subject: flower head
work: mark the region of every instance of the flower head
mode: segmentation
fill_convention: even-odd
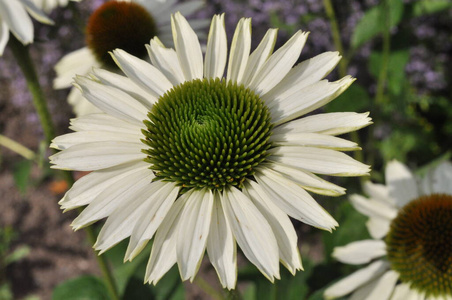
[[[57,76],[54,81],[54,88],[58,89],[71,87],[74,75],[87,75],[93,67],[100,67],[115,71],[120,71],[110,56],[110,52],[118,48],[142,59],[149,59],[145,46],[152,38],[157,37],[166,45],[172,45],[170,18],[171,13],[180,11],[188,15],[198,11],[204,4],[203,0],[192,0],[181,3],[174,1],[144,0],[114,0],[106,2],[95,10],[89,19],[86,30],[86,40],[87,46],[66,55],[54,66]],[[72,89],[68,97],[68,101],[77,117],[91,113],[97,113],[101,111],[86,100],[77,89]],[[209,20],[198,19],[191,22],[195,29],[203,29],[207,27]]]
[[[342,262],[352,264],[372,263],[368,266],[343,279],[326,290],[325,295],[328,298],[340,297],[350,293],[370,297],[375,296],[379,299],[448,299],[452,297],[452,244],[451,240],[452,224],[452,163],[446,161],[433,169],[421,180],[417,180],[407,167],[396,161],[389,163],[386,169],[387,186],[367,183],[366,192],[372,197],[368,199],[358,195],[352,195],[350,199],[357,210],[370,217],[367,226],[373,239],[354,242],[345,246],[335,248],[333,255]]]
[[[32,21],[29,14],[41,23],[49,24],[53,24],[53,21],[48,18],[32,1],[26,0],[0,0],[0,56],[2,55],[7,43],[9,39],[9,31],[11,31],[16,38],[23,44],[26,45],[32,43],[34,38],[34,30]]]
[[[356,144],[334,136],[371,124],[367,114],[347,113],[322,114],[299,118],[335,98],[354,81],[348,76],[334,83],[323,79],[338,63],[340,56],[334,52],[321,54],[294,67],[308,35],[299,31],[283,46],[272,54],[277,31],[271,28],[251,55],[251,19],[241,19],[234,34],[226,68],[228,49],[223,15],[215,15],[212,21],[204,59],[197,36],[180,12],[171,17],[175,50],[165,47],[157,37],[146,46],[152,63],[148,63],[121,50],[113,50],[112,57],[126,76],[97,69],[88,77],[78,77],[75,82],[86,98],[104,113],[83,116],[72,121],[72,129],[77,132],[55,138],[52,146],[63,151],[51,157],[53,168],[94,171],[78,181],[59,203],[65,210],[88,205],[72,224],[76,230],[108,216],[94,247],[103,252],[130,235],[130,240],[125,259],[130,260],[139,253],[150,239],[154,240],[145,280],[156,283],[176,261],[183,280],[194,278],[206,250],[223,286],[230,289],[235,287],[237,274],[236,257],[236,242],[244,254],[271,281],[279,277],[279,261],[293,273],[302,268],[297,242],[297,237],[289,216],[316,227],[331,231],[338,224],[306,191],[328,195],[342,195],[344,189],[320,178],[313,173],[337,176],[354,176],[367,174],[369,167],[338,151],[360,149]]]

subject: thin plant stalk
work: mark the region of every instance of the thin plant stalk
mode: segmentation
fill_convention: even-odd
[[[46,100],[43,92],[32,60],[30,56],[28,46],[25,46],[13,36],[10,36],[9,45],[11,48],[14,56],[25,77],[30,92],[42,127],[44,132],[46,142],[48,146],[55,135],[55,129],[48,109]],[[119,297],[114,279],[110,269],[104,256],[100,256],[96,254],[96,259],[103,275],[104,280],[110,295],[111,299],[119,300]],[[89,241],[92,246],[96,239],[94,231],[91,227],[86,227],[85,230]],[[74,182],[72,174],[68,172],[64,172],[64,176],[70,188]]]
[[[36,158],[36,154],[31,150],[19,143],[5,136],[0,134],[0,145],[5,147],[16,153],[29,160],[33,160]]]

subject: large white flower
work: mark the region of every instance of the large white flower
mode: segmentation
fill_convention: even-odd
[[[230,289],[235,287],[237,274],[236,259],[236,241],[249,260],[271,281],[279,277],[279,261],[293,273],[302,268],[297,242],[297,236],[288,216],[330,232],[338,224],[306,191],[328,195],[344,195],[344,189],[317,177],[314,173],[337,176],[357,176],[367,174],[370,168],[337,150],[359,150],[357,144],[334,136],[358,129],[371,123],[367,113],[326,113],[299,118],[329,102],[344,91],[354,80],[349,75],[333,83],[323,79],[341,59],[337,52],[326,52],[292,67],[298,58],[307,38],[307,33],[298,32],[272,55],[277,29],[270,29],[251,55],[251,20],[244,18],[238,24],[232,42],[226,74],[224,78],[228,49],[223,15],[214,17],[211,24],[205,57],[202,53],[198,37],[181,14],[177,12],[171,19],[175,49],[165,48],[157,37],[147,47],[152,65],[119,49],[111,54],[127,77],[99,69],[88,77],[77,77],[76,83],[85,97],[104,113],[87,115],[71,121],[75,132],[55,138],[51,147],[63,150],[50,158],[56,169],[94,171],[76,182],[59,203],[66,210],[88,205],[72,224],[76,230],[108,216],[94,247],[102,253],[120,241],[131,236],[125,259],[130,260],[139,253],[150,239],[154,240],[145,280],[155,283],[177,262],[183,280],[194,278],[206,250],[223,286]]]
[[[0,0],[0,56],[2,55],[9,39],[9,32],[10,30],[13,34],[22,44],[26,45],[32,43],[34,38],[34,29],[32,21],[29,14],[41,23],[49,24],[53,24],[53,21],[48,18],[31,0]]]
[[[337,298],[353,292],[352,299],[404,300],[417,299],[452,299],[452,163],[445,162],[429,172],[422,180],[415,178],[406,166],[396,161],[391,161],[386,168],[386,178],[387,186],[368,182],[365,186],[365,191],[372,198],[368,199],[359,195],[352,195],[350,199],[356,210],[370,217],[367,226],[373,239],[354,242],[342,247],[336,247],[332,255],[342,262],[350,264],[370,264],[331,286],[325,292],[325,298]]]
[[[156,36],[166,45],[172,46],[172,40],[170,18],[171,14],[178,11],[185,15],[193,14],[204,6],[204,0],[192,0],[180,3],[176,0],[114,0],[108,1],[97,9],[91,16],[87,25],[87,46],[65,55],[54,67],[57,74],[53,84],[55,89],[64,89],[72,86],[74,75],[87,75],[93,67],[100,67],[114,70],[118,68],[111,58],[109,52],[117,48],[122,49],[133,55],[143,59],[148,56],[144,45],[149,43],[151,39]],[[101,111],[87,101],[76,88],[72,89],[67,99],[77,117],[87,114]],[[208,26],[209,21],[204,19],[194,19],[189,22],[195,30],[204,29]]]

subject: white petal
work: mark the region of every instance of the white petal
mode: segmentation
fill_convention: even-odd
[[[112,57],[124,73],[134,82],[139,86],[157,98],[161,96],[173,86],[171,83],[160,70],[147,62],[132,55],[120,49],[115,49],[113,53]]]
[[[87,78],[77,76],[76,81],[82,92],[83,96],[87,98],[90,102],[106,113],[112,116],[139,126],[142,124],[142,120],[146,119],[147,110],[143,105],[126,93],[118,89],[98,83]]]
[[[280,98],[281,99],[295,93],[301,89],[322,79],[331,72],[337,64],[341,57],[338,52],[326,52],[302,62],[290,70],[288,74],[284,77],[282,81],[264,96],[270,103],[272,99]]]
[[[53,25],[54,23],[51,19],[46,16],[42,10],[35,5],[32,1],[28,0],[18,0],[24,5],[28,12],[33,18],[42,23],[46,24]],[[10,1],[12,0],[7,0]]]
[[[219,15],[215,15],[212,20],[207,43],[207,47],[204,65],[204,78],[222,78],[223,76],[227,58],[227,40],[225,27],[224,14]]]
[[[270,136],[270,141],[277,145],[286,146],[308,146],[345,151],[360,150],[362,149],[355,143],[341,138],[323,134],[311,133],[293,133],[290,132],[286,133],[274,134]]]
[[[390,220],[394,219],[397,215],[397,209],[389,205],[372,199],[368,199],[362,196],[357,194],[352,194],[349,198],[352,204],[356,210],[365,215],[371,217],[376,217],[385,219]]]
[[[268,195],[255,181],[248,180],[243,190],[246,196],[248,196],[263,215],[269,223],[275,235],[279,249],[280,259],[282,262],[293,275],[296,271],[302,269],[301,259],[297,243],[297,235],[290,219],[283,211],[274,204],[272,200],[268,198]]]
[[[285,77],[299,57],[302,49],[306,41],[308,34],[298,31],[280,48],[273,54],[269,58],[260,69],[256,77],[250,82],[249,87],[255,90],[258,94],[263,95],[279,83]]]
[[[374,281],[362,287],[355,292],[349,300],[385,300],[389,299],[393,291],[399,276],[396,272],[390,270]]]
[[[116,208],[130,202],[133,198],[134,194],[146,186],[151,184],[151,181],[154,177],[152,171],[146,169],[134,173],[127,177],[121,180],[121,184],[113,184],[99,194],[92,201],[74,221],[71,225],[75,230],[82,228],[110,215]]]
[[[450,162],[442,162],[433,172],[433,189],[434,193],[442,193],[450,195],[452,195],[452,163]]]
[[[134,98],[149,110],[152,106],[157,100],[154,96],[144,90],[133,82],[130,78],[111,72],[101,69],[94,69],[93,72],[96,78],[103,84],[117,88],[132,96]]]
[[[58,89],[70,87],[74,79],[75,75],[86,75],[94,67],[100,67],[90,49],[84,47],[66,55],[56,64],[54,68],[57,74],[56,78],[54,79],[53,86],[56,89]]]
[[[19,0],[9,0],[7,1],[0,1],[0,14],[2,19],[7,25],[16,38],[24,44],[28,44],[33,41],[34,31],[32,22],[23,5]]]
[[[370,181],[366,181],[363,186],[364,192],[372,198],[383,203],[385,203],[391,206],[395,206],[395,200],[391,198],[389,194],[389,190],[387,186],[381,184],[377,184],[373,183]]]
[[[203,255],[205,251],[211,221],[213,204],[213,195],[212,191],[204,189],[199,191],[194,191],[187,200],[181,213],[180,224],[178,230],[176,246],[177,250],[177,260],[182,280],[188,279],[192,282],[198,270],[202,260]]]
[[[255,177],[257,181],[263,188],[275,204],[287,214],[292,217],[312,226],[330,231],[338,225],[336,221],[302,188],[300,186],[278,173],[266,168],[260,168]]]
[[[424,300],[425,296],[421,293],[417,291],[410,288],[409,284],[401,283],[396,286],[392,295],[391,300]]]
[[[248,198],[244,194],[234,187],[230,187],[223,193],[222,203],[227,220],[231,227],[238,244],[249,261],[255,265],[272,283],[275,277],[279,280],[279,257],[277,241],[270,226],[265,218]]]
[[[175,47],[180,64],[186,80],[189,81],[195,79],[201,79],[203,76],[203,59],[200,44],[197,36],[185,18],[178,12],[171,16],[171,22]]]
[[[50,146],[52,148],[63,150],[68,148],[72,146],[86,143],[99,142],[118,142],[135,143],[142,147],[143,147],[143,143],[139,140],[144,136],[141,134],[133,134],[102,131],[84,131],[78,132],[65,134],[57,137],[53,140]]]
[[[242,81],[245,86],[249,86],[249,83],[258,75],[260,70],[262,66],[265,62],[270,56],[274,48],[276,41],[278,29],[269,29],[258,46],[251,54],[249,57]]]
[[[164,219],[166,215],[171,208],[178,195],[180,188],[173,183],[167,182],[158,192],[152,195],[150,204],[146,209],[146,213],[141,215],[133,229],[124,260],[132,260],[137,255],[138,255],[152,237]]]
[[[366,222],[366,226],[372,238],[377,239],[382,239],[389,231],[391,221],[385,218],[374,217],[370,217],[368,221]]]
[[[272,99],[270,103],[267,99],[263,98],[267,103],[272,115],[272,122],[276,125],[278,125],[294,119],[310,112],[326,104],[336,98],[350,86],[355,79],[350,76],[346,76],[343,78],[334,82],[328,82],[327,80],[323,80],[308,86],[302,89],[296,93],[284,98]]]
[[[149,164],[144,162],[143,160],[138,160],[122,165],[96,171],[90,173],[77,180],[71,188],[67,192],[59,203],[65,211],[89,204],[97,196],[103,191],[107,189],[111,186],[120,183],[125,178],[132,174],[149,168]]]
[[[175,12],[180,12],[183,16],[187,16],[199,10],[205,6],[205,2],[201,0],[191,0],[189,1],[175,4],[175,5],[170,9]]]
[[[290,166],[277,163],[273,162],[268,162],[267,167],[282,174],[289,179],[299,184],[305,189],[314,193],[331,196],[339,196],[345,194],[345,188],[340,187],[325,180],[317,176],[310,172],[297,169],[293,168]]]
[[[273,129],[273,134],[289,133],[311,133],[309,132],[332,135],[338,135],[354,131],[371,124],[371,118],[368,117],[369,113],[339,112],[335,113],[328,113],[313,115],[292,121],[278,126]]]
[[[278,162],[315,173],[328,175],[341,176],[359,176],[368,174],[370,170],[369,166],[363,164],[357,161],[345,154],[334,150],[311,147],[291,146],[283,146],[270,149],[271,156],[268,157],[268,160]]]
[[[177,85],[185,81],[185,78],[181,67],[179,63],[177,55],[174,49],[169,48],[165,48],[158,38],[154,37],[150,42],[150,46],[146,45],[147,50],[152,63],[155,66],[162,72],[173,85]]]
[[[368,263],[374,259],[386,255],[386,245],[384,241],[380,240],[361,240],[339,247],[335,247],[332,256],[342,263],[353,264],[363,264]]]
[[[243,18],[239,20],[236,28],[232,42],[231,47],[229,58],[227,74],[227,81],[237,82],[238,84],[242,83],[243,74],[247,65],[248,57],[250,52],[251,46],[251,18]]]
[[[391,197],[395,199],[397,207],[402,207],[409,202],[419,197],[419,193],[416,180],[410,170],[406,166],[401,163],[397,161],[393,160],[387,164],[385,172],[386,183],[389,189],[389,193]]]
[[[68,103],[72,106],[72,109],[74,113],[77,117],[83,116],[89,114],[94,114],[103,113],[100,109],[95,106],[90,102],[83,96],[81,91],[77,88],[73,87],[71,89],[67,99]]]
[[[339,281],[334,284],[325,290],[324,295],[326,299],[331,299],[340,297],[344,296],[348,294],[367,283],[382,275],[385,271],[389,269],[389,264],[384,261],[380,260],[375,262],[374,262],[368,266],[355,272]]]
[[[143,127],[144,129],[144,124],[135,125],[135,122],[132,124],[128,122],[120,120],[107,114],[100,113],[98,114],[92,114],[79,117],[71,120],[71,124],[70,129],[76,131],[103,131],[123,133],[130,134],[136,134],[140,132]]]
[[[214,204],[212,212],[212,217],[210,225],[210,229],[207,242],[207,251],[209,258],[217,273],[223,288],[232,289],[236,287],[237,276],[236,247],[236,243],[230,226],[225,217],[220,198],[221,196],[218,192],[214,192]]]
[[[6,23],[2,21],[1,14],[0,17],[0,56],[2,56],[7,43],[9,39],[9,29]]]
[[[92,171],[107,168],[140,159],[144,159],[147,156],[141,152],[141,146],[135,143],[115,142],[95,142],[83,144],[75,145],[49,157],[50,161],[53,165],[51,168],[67,170]]]
[[[155,236],[149,261],[147,265],[145,277],[145,282],[153,283],[155,285],[166,272],[176,263],[177,257],[176,251],[177,231],[180,219],[180,213],[186,201],[192,192],[192,189],[178,198],[165,217],[158,229]]]

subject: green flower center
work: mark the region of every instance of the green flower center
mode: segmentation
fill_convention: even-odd
[[[148,114],[149,120],[144,120],[147,130],[142,130],[146,138],[143,142],[150,147],[142,151],[148,155],[146,159],[158,179],[175,182],[185,188],[205,188],[221,190],[229,184],[240,188],[244,180],[254,174],[256,168],[268,155],[267,151],[271,145],[269,141],[272,126],[268,109],[258,95],[241,85],[217,79],[197,79],[177,85],[164,94],[152,108]]]
[[[400,273],[400,280],[411,285],[411,287],[424,293],[429,297],[452,295],[452,196],[443,194],[432,194],[412,201],[400,210],[398,216],[392,221],[390,230],[386,240],[388,259],[393,269]]]
[[[118,68],[108,53],[118,47],[135,56],[143,58],[147,55],[145,46],[157,33],[157,27],[152,17],[146,9],[140,5],[133,2],[128,2],[108,1],[101,6],[93,13],[89,19],[86,31],[88,47],[92,50],[97,60],[109,68]]]

